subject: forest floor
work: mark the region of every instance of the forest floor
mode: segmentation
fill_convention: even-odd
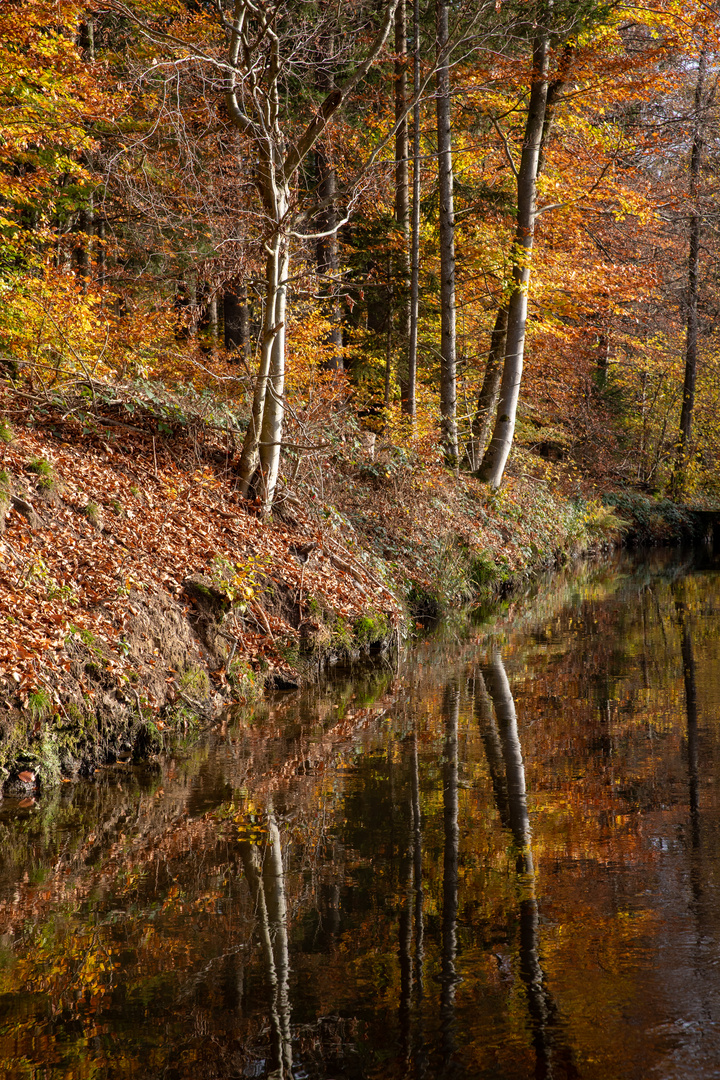
[[[124,754],[142,757],[159,749],[168,737],[237,704],[247,704],[268,689],[287,690],[317,678],[326,667],[399,648],[421,619],[499,592],[518,577],[618,542],[627,524],[571,468],[519,451],[505,487],[495,495],[468,474],[454,475],[430,457],[362,436],[352,425],[325,454],[321,468],[284,490],[271,520],[237,493],[237,445],[232,433],[199,421],[169,422],[167,409],[129,389],[63,400],[0,386],[0,783],[7,792],[57,782]]]

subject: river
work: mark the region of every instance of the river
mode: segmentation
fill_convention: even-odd
[[[345,676],[312,693],[280,695],[248,715],[226,717],[198,744],[178,747],[148,768],[120,764],[31,800],[0,803],[0,1075],[11,1080],[303,1078],[325,1080],[372,1078],[701,1080],[720,1076],[720,577],[709,556],[654,553],[643,560],[620,558],[555,574],[484,622],[449,621],[396,666],[388,662],[362,677]]]

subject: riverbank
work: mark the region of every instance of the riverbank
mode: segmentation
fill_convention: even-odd
[[[5,386],[0,392],[0,778],[6,792],[50,786],[113,759],[146,757],[229,708],[250,703],[268,690],[290,690],[313,681],[332,665],[399,649],[418,620],[490,596],[538,570],[619,542],[628,522],[578,481],[551,471],[549,464],[521,458],[503,491],[493,494],[468,475],[454,476],[425,453],[366,436],[350,424],[325,452],[320,465],[286,486],[271,521],[263,518],[236,490],[237,433],[198,413],[179,416],[164,399],[129,389],[92,387],[92,395],[58,399]]]

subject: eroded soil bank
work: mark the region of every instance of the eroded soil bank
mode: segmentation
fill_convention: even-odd
[[[270,521],[237,493],[235,433],[196,418],[175,423],[148,401],[116,389],[69,405],[6,387],[0,390],[0,780],[5,793],[37,790],[119,758],[144,758],[231,706],[253,701],[268,688],[293,689],[316,679],[330,665],[400,648],[419,616],[463,604],[556,561],[617,542],[625,525],[620,516],[576,487],[561,489],[526,473],[513,477],[500,495],[492,495],[475,480],[352,433],[338,441],[317,485],[287,486]]]

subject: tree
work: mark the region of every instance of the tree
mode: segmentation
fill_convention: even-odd
[[[450,72],[450,60],[448,55],[449,29],[449,7],[446,0],[437,0],[436,10],[437,28],[437,96],[436,100],[438,163],[439,211],[441,338],[440,347],[440,386],[441,440],[446,463],[456,467],[459,460],[456,414],[457,382],[456,335],[455,245],[454,238],[455,222],[454,209]]]
[[[688,168],[689,231],[688,242],[687,284],[685,303],[685,364],[678,450],[674,486],[679,494],[683,489],[692,440],[692,429],[696,390],[698,354],[698,307],[700,283],[700,252],[703,217],[701,202],[701,174],[709,110],[716,93],[716,81],[708,87],[708,59],[709,47],[706,28],[703,28],[697,61],[697,72],[693,98],[690,157]]]
[[[512,444],[523,366],[530,278],[536,218],[537,184],[543,135],[545,131],[549,81],[550,33],[547,10],[540,9],[537,14],[537,30],[532,51],[532,69],[525,132],[519,168],[515,172],[517,187],[517,220],[512,256],[512,290],[509,298],[505,336],[505,354],[493,436],[477,475],[495,489],[500,486]]]

